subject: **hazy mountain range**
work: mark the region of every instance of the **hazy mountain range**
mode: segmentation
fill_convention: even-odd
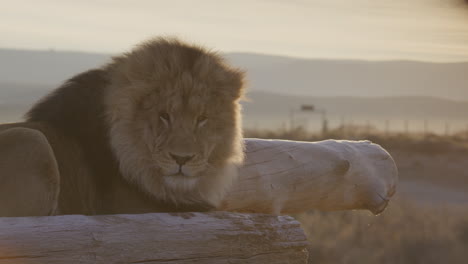
[[[416,122],[427,119],[436,122],[449,121],[462,128],[468,120],[468,75],[468,63],[439,63],[400,61],[316,60],[243,53],[230,53],[226,55],[231,62],[247,71],[249,83],[249,101],[244,104],[245,122],[247,126],[268,127],[277,127],[287,123],[292,109],[298,109],[301,104],[313,104],[321,109],[325,109],[329,118],[335,122],[349,121],[381,123],[387,120],[412,120]],[[39,51],[0,49],[0,113],[5,121],[17,120],[27,107],[38,98],[78,72],[104,64],[109,60],[110,55],[75,52]],[[312,124],[317,116],[295,111],[298,119],[307,119]]]

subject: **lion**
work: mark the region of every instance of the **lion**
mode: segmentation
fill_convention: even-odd
[[[181,41],[176,38],[157,37],[142,43],[129,52],[113,57],[109,63],[101,67],[76,75],[34,105],[25,116],[25,122],[0,125],[0,147],[8,145],[0,150],[0,157],[13,157],[4,162],[0,178],[0,216],[79,214],[91,215],[102,214],[194,211],[212,210],[217,207],[237,175],[237,168],[243,161],[243,148],[240,101],[243,97],[245,84],[243,71],[229,65],[221,55],[198,45]]]

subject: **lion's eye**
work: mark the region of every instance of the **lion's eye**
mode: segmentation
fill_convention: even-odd
[[[166,112],[162,112],[159,117],[162,122],[167,126],[169,126],[170,122],[170,117],[168,113]]]
[[[206,116],[201,116],[197,118],[197,128],[201,128],[202,127],[207,123],[208,119]]]
[[[149,110],[153,108],[155,105],[155,101],[154,96],[150,94],[144,97],[141,102],[140,107],[145,110]]]

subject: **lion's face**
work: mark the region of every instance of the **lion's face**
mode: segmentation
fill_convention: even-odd
[[[226,165],[232,157],[238,156],[237,150],[233,148],[233,142],[239,140],[238,101],[234,98],[224,96],[216,90],[221,89],[220,84],[213,84],[207,83],[203,80],[194,80],[187,76],[166,84],[160,84],[160,89],[154,89],[148,94],[143,96],[137,106],[135,112],[138,117],[134,119],[134,127],[138,127],[140,131],[145,131],[141,135],[141,141],[147,146],[149,154],[155,166],[159,168],[166,183],[175,186],[179,184],[195,183],[208,170]]]
[[[224,64],[220,57],[199,48],[176,42],[159,40],[141,46],[125,57],[115,59],[115,63],[111,66],[114,73],[113,84],[109,88],[107,102],[111,133],[111,144],[120,163],[122,174],[130,180],[138,183],[143,189],[159,198],[168,199],[178,202],[192,202],[201,199],[215,204],[235,175],[233,167],[242,161],[242,146],[239,99],[242,92],[242,73]]]

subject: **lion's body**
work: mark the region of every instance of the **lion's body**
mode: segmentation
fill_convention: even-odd
[[[242,161],[242,141],[240,132],[239,107],[238,101],[242,92],[242,73],[226,65],[217,55],[195,46],[191,46],[174,40],[156,39],[139,46],[134,51],[115,58],[106,66],[77,75],[31,108],[24,123],[0,125],[0,133],[11,128],[26,128],[40,131],[47,139],[54,153],[59,172],[60,183],[59,194],[55,214],[96,214],[135,213],[165,211],[193,211],[206,210],[217,206],[235,176],[235,166]]]

